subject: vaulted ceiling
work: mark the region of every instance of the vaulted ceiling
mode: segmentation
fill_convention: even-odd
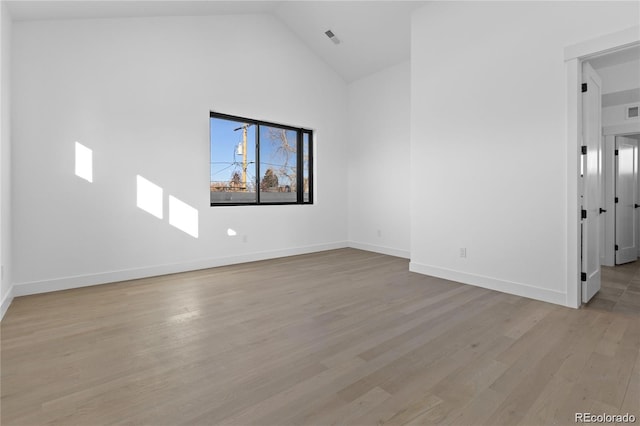
[[[412,11],[424,5],[424,1],[272,1],[248,1],[182,0],[178,1],[132,0],[109,1],[101,0],[47,0],[43,1],[21,0],[8,0],[7,2],[13,21],[35,20],[139,17],[166,16],[193,16],[231,14],[269,14],[277,18],[342,77],[345,81],[350,82],[410,58],[410,16]],[[324,33],[330,29],[340,41],[339,45],[334,43]]]

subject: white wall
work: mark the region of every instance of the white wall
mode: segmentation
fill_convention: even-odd
[[[631,118],[627,119],[627,108],[630,107],[640,106],[640,102],[635,102],[633,103],[628,103],[606,107],[602,109],[602,122],[604,127],[610,126],[621,125],[626,125],[640,122],[640,117]]]
[[[624,92],[632,96],[631,91],[640,88],[640,61],[632,61],[608,67],[600,68],[596,70],[602,80],[602,91],[603,95]],[[635,106],[640,105],[640,99],[637,98],[637,90],[633,93],[636,98],[632,100],[618,104],[607,106],[603,104],[602,121],[604,127],[613,125],[628,124],[634,122],[640,122],[640,118],[626,119],[626,108],[630,106]]]
[[[0,262],[2,266],[2,271],[0,281],[0,320],[3,316],[13,297],[12,287],[11,246],[12,235],[11,228],[11,125],[10,103],[11,33],[12,22],[4,1],[0,6],[0,46],[1,50],[0,67]]]
[[[349,84],[349,160],[348,164],[349,178],[349,244],[354,247],[409,258],[409,209],[410,155],[409,151],[410,131],[410,62],[404,62]]]
[[[640,60],[618,64],[608,67],[598,68],[596,71],[602,80],[602,93],[605,94],[624,91],[640,87],[639,83],[640,77]]]
[[[14,282],[17,295],[225,264],[346,246],[347,234],[346,84],[274,18],[261,15],[14,22],[13,70],[14,126]],[[316,129],[316,204],[312,206],[209,207],[209,110]],[[168,224],[168,195],[174,196],[199,210],[199,238],[194,238]],[[159,219],[136,207],[136,178],[138,174],[163,188],[164,218]],[[74,176],[74,143],[78,141],[93,150],[94,169],[93,184]],[[227,228],[235,229],[239,236],[227,237]]]
[[[412,61],[411,168],[412,172],[411,249],[411,270],[561,304],[572,304],[567,299],[567,222],[567,76],[564,61],[564,47],[637,25],[638,7],[637,3],[553,2],[436,2],[420,9],[412,16]],[[467,248],[467,258],[459,257],[461,247]]]

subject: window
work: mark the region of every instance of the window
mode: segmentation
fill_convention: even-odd
[[[284,204],[313,204],[313,135],[311,130],[210,112],[210,206],[231,205]]]

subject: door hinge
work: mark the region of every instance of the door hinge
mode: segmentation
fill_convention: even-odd
[[[618,156],[619,155],[619,151],[620,150],[616,149],[615,148],[614,155]]]
[[[582,155],[586,155],[587,153],[587,146],[583,146],[582,145],[581,150]]]
[[[615,247],[615,251],[618,251],[619,249],[619,247],[616,243]]]
[[[582,93],[587,92],[588,87],[587,83],[582,83],[581,87],[581,91]]]
[[[587,280],[587,274],[583,272],[581,274],[581,280],[582,282],[586,282]]]
[[[586,219],[587,217],[587,210],[582,209],[581,212],[581,217],[582,219]]]
[[[616,203],[620,202],[619,201],[618,197],[615,197],[614,202]]]

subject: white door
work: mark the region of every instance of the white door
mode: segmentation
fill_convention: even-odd
[[[638,162],[638,142],[634,139],[623,137],[616,137],[616,200],[615,204],[616,222],[616,265],[636,261],[638,253],[637,227],[637,207],[639,203],[637,199],[638,190],[637,186]]]
[[[585,304],[599,291],[601,283],[600,254],[600,229],[601,178],[602,135],[601,120],[601,79],[589,64],[585,62],[583,66],[582,120],[583,134],[583,144],[586,148],[586,154],[582,156],[583,165],[582,232],[582,300]]]

